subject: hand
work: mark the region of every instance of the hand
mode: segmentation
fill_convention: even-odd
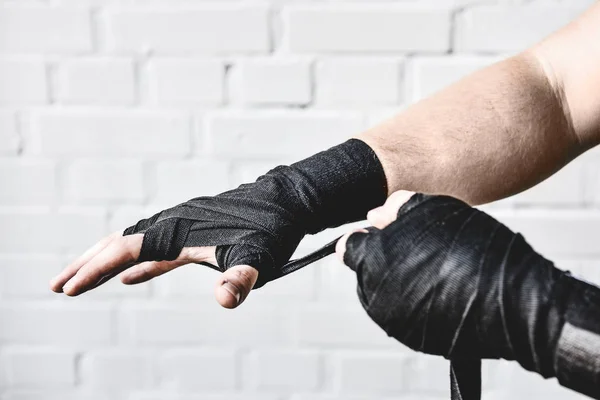
[[[128,285],[142,283],[186,264],[207,262],[211,264],[216,264],[215,253],[215,246],[207,247],[184,247],[175,261],[152,261],[137,263],[144,235],[140,234],[125,236],[119,231],[104,238],[86,251],[68,266],[50,282],[50,289],[57,293],[64,293],[70,296],[77,296],[100,285],[120,273],[121,282]],[[246,265],[239,265],[225,271],[218,280],[215,289],[215,297],[219,304],[226,308],[233,308],[242,303],[256,282],[258,275],[258,270]]]
[[[501,358],[518,361],[526,368],[547,376],[555,376],[554,361],[557,340],[563,323],[561,315],[567,307],[574,280],[534,251],[519,234],[514,233],[490,216],[454,198],[416,194],[407,201],[405,195],[392,196],[384,206],[368,214],[379,227],[346,235],[338,242],[337,252],[346,264],[357,273],[359,297],[363,306],[371,318],[391,336],[414,350],[451,358]],[[529,332],[544,332],[534,336]],[[394,221],[388,223],[395,211]]]
[[[122,282],[129,284],[140,283],[187,263],[201,263],[224,273],[217,286],[216,292],[217,300],[225,307],[235,307],[244,300],[250,291],[297,269],[302,263],[286,264],[305,234],[313,234],[327,228],[362,219],[369,209],[383,203],[387,192],[385,175],[377,156],[368,145],[356,138],[289,166],[278,166],[254,182],[212,197],[199,197],[160,212],[102,240],[81,256],[51,282],[52,290],[74,296],[92,289],[122,272]]]

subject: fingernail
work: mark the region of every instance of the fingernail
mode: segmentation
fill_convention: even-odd
[[[236,300],[236,304],[239,304],[241,297],[241,295],[239,289],[228,281],[224,281],[222,285],[222,287],[234,296]]]
[[[70,283],[65,284],[62,288],[63,293],[67,294],[71,294],[71,292],[73,288],[74,285],[73,284],[69,282]]]

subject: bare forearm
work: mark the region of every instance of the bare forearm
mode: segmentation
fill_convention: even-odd
[[[600,101],[593,103],[581,99],[582,95],[573,89],[566,91],[565,80],[570,70],[566,65],[558,72],[551,57],[560,59],[561,41],[567,41],[569,26],[534,48],[477,72],[409,108],[402,113],[358,136],[376,150],[385,169],[390,193],[399,189],[452,195],[473,204],[484,203],[512,195],[528,188],[545,179],[580,154],[597,143],[599,121],[595,121],[592,117],[600,114]],[[593,95],[600,100],[600,86]],[[596,22],[600,28],[600,16],[596,16]],[[570,82],[571,86],[581,90],[577,84]],[[539,51],[542,45],[551,50]],[[571,64],[581,61],[571,59]]]

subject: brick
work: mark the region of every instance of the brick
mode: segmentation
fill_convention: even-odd
[[[157,183],[155,200],[164,204],[179,203],[190,199],[196,197],[208,195],[215,195],[226,190],[230,189],[229,178],[229,164],[220,160],[201,159],[203,160],[183,161],[176,161],[159,163],[156,168],[157,174]]]
[[[0,92],[0,106],[38,105],[44,104],[48,102],[47,86],[46,81],[46,68],[44,63],[38,59],[16,58],[4,58],[0,60],[0,86],[2,89]],[[0,10],[0,27],[2,16]]]
[[[336,357],[337,377],[341,392],[348,393],[396,394],[405,392],[407,388],[407,382],[401,371],[405,370],[407,365],[407,360],[399,355],[383,353],[384,354],[353,352],[341,353]]]
[[[513,197],[514,204],[520,205],[551,206],[583,205],[584,197],[584,171],[585,165],[582,159],[577,159],[541,183],[526,191]]]
[[[456,23],[456,37],[455,41],[457,50],[461,51],[498,52],[513,52],[525,49],[566,24],[582,12],[584,8],[579,5],[483,5],[466,9],[458,17]]]
[[[207,117],[208,131],[214,152],[218,155],[237,155],[245,157],[282,157],[297,158],[306,157],[346,140],[363,129],[363,121],[360,116],[350,113],[322,112],[295,112],[284,112],[224,113],[215,114]]]
[[[4,297],[26,297],[51,296],[53,292],[50,291],[48,284],[51,278],[58,273],[64,266],[60,257],[49,255],[0,255],[0,294]]]
[[[66,176],[67,193],[70,197],[82,202],[97,202],[103,204],[107,202],[128,201],[139,202],[145,198],[145,190],[143,182],[142,162],[130,160],[75,160],[68,168]]]
[[[587,257],[598,256],[598,250],[595,239],[600,232],[600,216],[597,212],[580,210],[568,210],[562,211],[554,210],[550,213],[546,210],[521,210],[517,211],[495,210],[489,212],[514,231],[522,233],[534,249],[550,259],[561,257]]]
[[[442,396],[448,397],[449,381],[449,362],[444,358],[427,354],[417,353],[412,353],[409,357],[408,362],[403,371],[403,375],[409,392],[424,395],[428,394],[433,395],[438,394]]]
[[[342,53],[359,52],[372,53],[421,51],[428,52],[444,52],[450,48],[450,11],[443,9],[414,7],[409,5],[382,5],[378,6],[364,5],[337,5],[335,6],[305,6],[289,7],[284,10],[284,20],[288,30],[287,44],[293,52],[323,52]]]
[[[257,352],[251,355],[247,373],[248,375],[247,380],[251,377],[253,387],[260,391],[269,390],[287,391],[291,392],[300,391],[313,391],[319,388],[321,377],[323,373],[321,360],[318,352],[312,351],[307,351],[287,350],[283,349],[281,350],[270,350]]]
[[[149,354],[137,351],[131,351],[115,349],[105,350],[99,351],[93,351],[86,354],[81,361],[81,380],[84,385],[98,389],[145,389],[153,386],[154,382],[152,374],[152,359]]]
[[[0,252],[18,253],[22,252],[36,254],[69,250],[74,251],[80,251],[90,246],[106,234],[106,214],[101,210],[66,209],[56,212],[34,209],[17,209],[5,208],[0,210],[0,235],[3,239],[0,243]]]
[[[30,348],[7,348],[0,353],[0,366],[4,366],[7,371],[8,381],[8,386],[29,388],[36,387],[67,387],[75,385],[75,353],[71,351]]]
[[[77,391],[78,390],[54,390],[50,391],[46,389],[30,390],[24,390],[8,391],[3,394],[2,400],[110,400],[114,398],[107,394],[94,393],[85,393],[85,389]]]
[[[355,346],[372,347],[393,346],[397,342],[387,337],[386,333],[376,325],[372,321],[358,303],[352,308],[338,305],[329,305],[325,304],[312,306],[307,306],[300,309],[294,314],[295,322],[294,330],[298,343],[302,345],[311,345],[327,347],[342,347]]]
[[[158,371],[163,380],[163,386],[171,390],[192,389],[199,391],[216,392],[230,390],[235,390],[237,378],[236,356],[234,351],[226,349],[199,350],[195,349],[180,349],[169,351],[158,360]]]
[[[8,341],[14,344],[67,346],[73,349],[81,346],[98,345],[108,345],[111,340],[111,310],[106,306],[80,303],[76,305],[64,303],[15,303],[3,302],[0,306],[0,326],[4,327],[0,331],[0,341]]]
[[[221,105],[224,101],[224,88],[225,66],[221,61],[204,61],[180,59],[161,59],[151,61],[148,67],[150,94],[152,101],[158,104],[167,105]]]
[[[200,265],[191,264],[177,268],[162,276],[154,282],[157,295],[166,298],[177,298],[202,297],[202,301],[214,301],[214,293],[215,283],[219,277],[220,273],[207,267]]]
[[[57,7],[33,7],[3,6],[0,11],[0,52],[15,53],[78,53],[91,51],[92,47],[91,34],[91,18],[89,10],[84,9]]]
[[[190,121],[184,114],[158,111],[77,111],[73,110],[61,111],[40,111],[33,116],[33,128],[36,142],[34,151],[38,153],[59,156],[71,155],[108,157],[115,156],[134,156],[138,157],[153,156],[165,157],[187,155],[190,150]]]
[[[0,159],[0,186],[2,189],[0,192],[0,204],[23,205],[47,204],[54,200],[56,189],[55,163],[50,161],[22,159]]]
[[[166,393],[135,393],[127,399],[130,400],[281,400],[281,396],[275,395],[270,395],[262,393],[236,393],[214,394],[185,394],[168,392]]]
[[[235,81],[234,89],[238,90],[241,101],[246,104],[257,105],[305,105],[311,102],[312,95],[311,82],[311,67],[308,61],[289,59],[268,59],[253,59],[241,61],[235,68]]]
[[[434,56],[429,57],[417,57],[409,61],[407,68],[407,78],[408,84],[409,100],[416,101],[425,98],[446,87],[477,70],[481,69],[497,61],[498,57],[472,56],[454,56],[450,57]]]
[[[20,139],[18,130],[16,117],[14,113],[7,111],[0,110],[0,155],[18,154],[20,144]]]
[[[123,330],[121,334],[124,342],[128,343],[162,345],[173,344],[183,345],[200,343],[214,345],[251,345],[255,347],[261,347],[289,343],[290,339],[290,330],[289,316],[282,310],[262,304],[254,303],[250,299],[234,312],[222,309],[216,302],[203,302],[201,308],[193,307],[188,303],[176,302],[153,304],[136,304],[120,310],[120,325]]]
[[[346,304],[350,301],[358,304],[357,289],[357,281],[356,274],[350,269],[339,261],[336,256],[332,256],[319,261],[315,267],[319,273],[319,286],[317,293],[319,297],[328,301],[340,301]]]
[[[82,59],[71,59],[60,65],[58,69],[58,81],[56,97],[58,101],[67,104],[117,105],[122,106],[132,105],[136,98],[134,63],[131,59],[111,59],[86,58]]]
[[[109,48],[118,51],[136,51],[153,50],[160,53],[207,53],[212,54],[235,53],[263,53],[270,49],[269,38],[268,10],[263,7],[239,5],[211,6],[199,6],[189,9],[180,9],[166,8],[161,10],[125,9],[111,11],[106,14],[109,30]]]
[[[317,63],[316,70],[316,104],[321,105],[356,105],[360,106],[397,104],[399,102],[401,69],[400,64],[397,60],[377,60],[371,59],[367,60],[355,59],[327,59]]]

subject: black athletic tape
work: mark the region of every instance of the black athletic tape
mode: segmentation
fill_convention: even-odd
[[[357,273],[359,298],[370,317],[391,336],[414,350],[442,356],[451,360],[452,395],[454,399],[470,400],[480,398],[480,381],[479,360],[485,358],[515,360],[528,370],[536,372],[547,378],[556,376],[563,385],[597,398],[600,393],[600,318],[600,289],[574,278],[534,251],[520,234],[516,234],[490,216],[454,198],[416,194],[399,210],[397,220],[381,230],[352,234],[348,239],[343,261]]]
[[[318,251],[300,259],[287,263],[303,237],[307,234],[313,234],[328,228],[363,219],[369,210],[384,203],[387,194],[386,179],[381,165],[376,155],[368,145],[355,138],[289,166],[278,166],[251,184],[244,184],[236,189],[211,197],[199,197],[163,211],[126,229],[122,235],[145,233],[138,261],[161,260],[174,260],[184,247],[203,246],[217,246],[216,252],[217,266],[203,263],[222,272],[233,266],[247,264],[257,269],[259,273],[257,288],[272,280],[294,271],[334,251],[334,244],[330,244]]]

